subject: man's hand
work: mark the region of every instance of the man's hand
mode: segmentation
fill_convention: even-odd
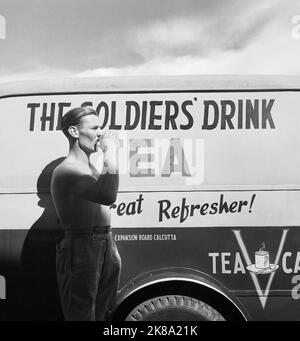
[[[106,131],[100,138],[100,147],[103,152],[105,152],[109,150],[110,149],[118,150],[119,146],[119,142],[118,137],[116,133],[112,131]]]
[[[106,131],[100,138],[100,147],[103,152],[103,166],[101,174],[107,174],[105,173],[114,174],[118,174],[118,154],[119,142],[118,137],[116,133],[111,131]]]

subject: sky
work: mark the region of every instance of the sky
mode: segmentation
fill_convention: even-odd
[[[300,74],[300,0],[294,0],[60,0],[0,0],[0,83],[17,80],[66,77],[76,77],[134,75],[237,74]]]

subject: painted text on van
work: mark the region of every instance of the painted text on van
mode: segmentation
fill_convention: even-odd
[[[212,100],[204,101],[204,117],[202,129],[207,130],[216,129],[218,126],[221,130],[230,129],[252,129],[250,128],[259,129],[267,129],[267,122],[273,130],[275,127],[271,112],[275,99],[268,100],[264,99],[261,101],[257,99],[253,100],[248,99],[244,100],[239,99],[237,102],[230,100],[221,100],[219,103]]]
[[[239,272],[246,273],[245,268],[246,267],[243,262],[241,256],[239,252],[234,253],[227,251],[229,252],[212,252],[208,254],[211,260],[212,270],[213,274],[221,273],[224,274],[230,274],[234,273],[235,274]],[[288,274],[300,274],[300,251],[294,252],[287,251],[283,253],[280,264],[282,269],[283,273]]]
[[[231,100],[219,100],[221,101],[207,100],[199,101],[196,96],[191,100],[186,100],[179,102],[169,100],[137,101],[129,100],[117,105],[116,101],[95,103],[91,102],[83,102],[80,106],[93,106],[98,113],[101,120],[101,129],[120,130],[189,130],[195,125],[193,121],[200,121],[199,129],[205,130],[258,129],[276,129],[271,111],[276,99],[239,99],[235,101]],[[52,102],[50,103],[28,103],[27,106],[29,110],[29,131],[52,131],[61,130],[61,121],[62,117],[72,106],[72,102]]]
[[[248,208],[250,214],[253,205],[256,194],[252,194],[251,200],[247,201],[248,200],[233,201],[231,202],[227,201],[223,194],[221,194],[218,202],[209,203],[207,202],[200,204],[199,203],[195,204],[186,203],[186,198],[182,198],[181,206],[172,206],[170,201],[166,199],[158,201],[159,205],[159,222],[161,222],[165,219],[175,218],[179,218],[180,223],[182,223],[189,217],[191,217],[197,214],[201,216],[210,215],[232,213],[234,214],[241,213],[243,209]]]

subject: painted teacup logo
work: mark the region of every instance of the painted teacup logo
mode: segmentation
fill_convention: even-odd
[[[271,264],[270,261],[270,257],[269,253],[265,248],[265,243],[263,242],[259,250],[255,252],[255,264],[252,264],[248,266],[247,267],[248,270],[255,273],[256,275],[261,274],[267,274],[272,272],[278,269],[279,266],[276,264]]]
[[[269,252],[265,250],[265,243],[263,242],[261,247],[258,252],[257,250],[255,253],[255,264],[256,268],[263,269],[269,268],[270,266],[270,261]]]

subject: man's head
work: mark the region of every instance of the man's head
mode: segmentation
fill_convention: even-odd
[[[101,135],[100,123],[98,115],[96,111],[90,107],[79,107],[71,110],[66,113],[62,118],[62,130],[65,135],[68,139],[71,145],[78,141],[79,146],[87,152],[94,152],[98,150],[99,146],[98,142]]]

